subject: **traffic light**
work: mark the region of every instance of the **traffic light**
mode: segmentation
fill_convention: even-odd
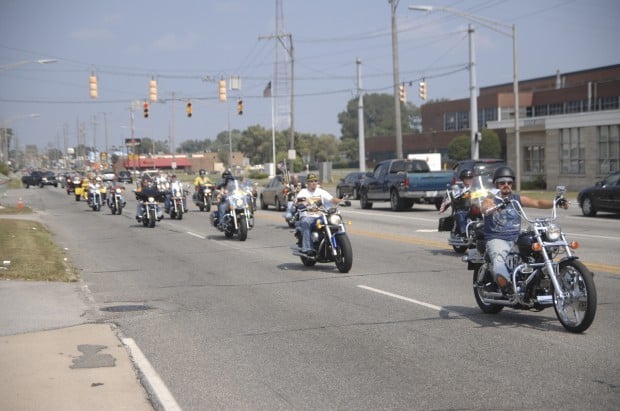
[[[144,107],[143,112],[144,110],[144,118],[148,118],[149,116],[149,106],[148,102],[145,101],[143,107]]]
[[[406,94],[406,88],[404,84],[404,83],[399,86],[399,99],[402,103],[406,103],[407,99]]]
[[[424,80],[419,83],[419,95],[422,100],[426,100],[427,96],[426,81]]]
[[[219,100],[223,102],[224,102],[227,100],[226,89],[226,81],[222,79],[222,80],[219,81]]]
[[[240,98],[237,103],[237,109],[238,115],[243,115],[243,102]]]
[[[157,100],[157,82],[155,79],[151,79],[149,83],[149,100],[152,102],[156,102]]]
[[[94,99],[98,97],[98,91],[97,78],[93,73],[89,78],[89,90],[90,98]]]
[[[191,102],[188,101],[186,107],[187,118],[188,117],[192,117],[192,106]]]

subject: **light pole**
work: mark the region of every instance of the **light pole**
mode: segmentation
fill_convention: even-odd
[[[2,138],[0,148],[2,151],[2,156],[0,157],[4,163],[8,163],[9,159],[9,145],[8,141],[7,128],[10,123],[21,119],[30,118],[37,118],[41,115],[37,113],[30,113],[32,114],[19,115],[11,118],[7,120],[2,121]]]
[[[396,147],[396,158],[401,159],[403,158],[402,131],[400,102],[399,95],[399,83],[400,85],[399,75],[398,37],[396,18],[396,10],[399,0],[387,0],[390,4],[391,10],[392,47],[393,73],[393,89],[395,112],[395,125]]]
[[[513,42],[513,83],[514,105],[514,121],[515,143],[515,158],[516,190],[520,192],[521,186],[520,133],[519,116],[519,94],[518,73],[517,69],[518,65],[517,46],[517,32],[515,24],[508,24],[447,7],[429,6],[417,6],[413,5],[408,7],[410,10],[431,12],[434,10],[442,11],[460,16],[486,27],[499,33],[512,38]],[[505,30],[510,28],[510,32]],[[477,124],[477,114],[476,119]]]

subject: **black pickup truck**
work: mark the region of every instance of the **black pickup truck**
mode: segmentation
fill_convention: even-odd
[[[55,187],[59,186],[56,177],[56,176],[53,172],[49,171],[33,171],[27,175],[23,175],[21,179],[23,185],[27,188],[31,186],[38,186],[41,188],[46,185],[52,185]]]
[[[453,171],[431,171],[427,162],[419,159],[394,159],[381,161],[374,169],[362,182],[360,188],[360,204],[362,209],[370,209],[375,201],[389,201],[392,210],[397,211],[411,208],[414,203],[423,203],[434,204],[438,210],[446,189],[452,183]]]

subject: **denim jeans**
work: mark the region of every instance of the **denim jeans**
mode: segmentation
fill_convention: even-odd
[[[313,225],[319,217],[315,216],[304,216],[300,218],[299,226],[302,234],[302,252],[307,252],[313,249],[313,246],[311,233],[312,233],[311,229]]]
[[[500,239],[487,240],[486,247],[486,252],[492,264],[491,268],[495,280],[499,274],[511,282],[511,277],[506,264],[506,258],[511,250],[514,242]]]

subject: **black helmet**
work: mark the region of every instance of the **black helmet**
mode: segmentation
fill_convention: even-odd
[[[204,169],[200,169],[199,171],[199,175],[204,176],[206,174],[206,170]]]
[[[461,171],[460,175],[459,173],[459,178],[462,180],[468,178],[470,179],[474,177],[473,171],[468,169]]]
[[[493,176],[493,183],[495,184],[497,179],[502,178],[510,178],[514,180],[515,178],[513,170],[509,167],[505,166],[503,166],[496,169]]]
[[[223,172],[221,177],[225,179],[229,179],[232,178],[232,173],[228,169]]]

